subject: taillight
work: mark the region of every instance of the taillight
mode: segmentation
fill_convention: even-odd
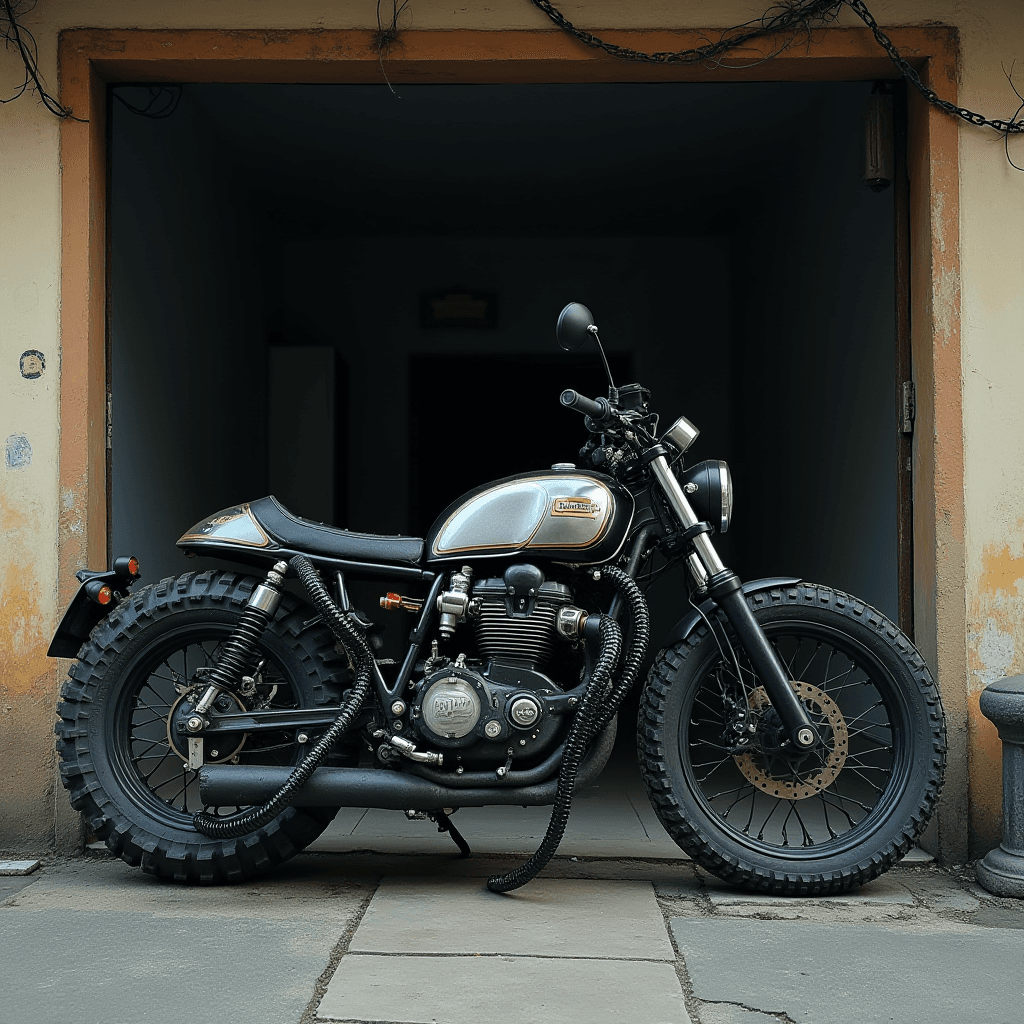
[[[86,585],[86,593],[89,598],[98,604],[105,606],[110,604],[114,598],[114,593],[110,586],[102,582],[97,580]]]
[[[112,568],[119,576],[133,581],[138,578],[140,574],[139,567],[139,560],[134,556],[121,556],[114,560]]]

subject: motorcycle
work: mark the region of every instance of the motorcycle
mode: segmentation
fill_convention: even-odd
[[[689,610],[664,641],[640,695],[636,750],[651,804],[668,833],[691,858],[725,881],[763,893],[830,895],[864,883],[896,864],[922,834],[938,801],[945,761],[945,726],[939,693],[923,659],[899,628],[863,601],[790,576],[742,582],[720,559],[712,538],[730,528],[734,490],[724,461],[684,462],[699,430],[682,416],[660,435],[646,387],[615,384],[590,310],[572,302],[559,315],[555,338],[566,352],[595,343],[609,380],[608,398],[591,399],[566,389],[560,404],[583,414],[588,436],[579,467],[568,463],[487,483],[460,497],[441,514],[425,539],[355,533],[297,517],[271,496],[226,509],[196,524],[176,542],[189,555],[214,554],[258,568],[258,576],[222,571],[193,572],[133,590],[141,574],[135,557],[119,557],[108,571],[80,571],[80,587],[51,642],[49,656],[75,658],[61,692],[56,731],[62,782],[93,833],[129,865],[182,882],[228,882],[250,878],[289,858],[317,838],[342,806],[392,809],[431,819],[469,852],[451,817],[456,809],[489,805],[552,805],[550,825],[536,853],[521,866],[487,881],[493,891],[514,890],[538,873],[558,848],[576,790],[594,780],[610,758],[621,702],[635,683],[649,643],[649,616],[643,590],[653,559],[681,567]],[[411,614],[414,622],[402,661],[380,657],[379,625],[351,604],[349,580],[378,582],[382,614]],[[285,588],[297,576],[303,597]]]

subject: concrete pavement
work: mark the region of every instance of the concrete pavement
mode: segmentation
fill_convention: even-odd
[[[334,1021],[404,1024],[547,1024],[724,1024],[900,1022],[1018,1024],[1024,1013],[1024,904],[991,898],[969,881],[922,864],[900,867],[850,896],[819,900],[769,899],[733,891],[682,860],[557,858],[535,883],[504,897],[487,892],[484,877],[516,862],[510,857],[352,853],[303,854],[260,881],[235,887],[189,888],[159,882],[106,856],[44,865],[31,876],[3,878],[0,888],[0,1018],[13,1024],[180,1024],[184,1020],[301,1024]]]

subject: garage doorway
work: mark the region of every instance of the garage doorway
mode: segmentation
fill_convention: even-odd
[[[297,513],[365,532],[420,534],[457,494],[502,475],[574,460],[584,437],[579,418],[556,403],[564,386],[599,394],[603,377],[596,355],[567,358],[553,347],[553,322],[565,301],[582,300],[593,308],[617,376],[646,383],[665,422],[684,412],[702,429],[695,457],[727,459],[737,481],[734,530],[720,541],[724,559],[746,579],[783,574],[824,582],[856,594],[895,618],[899,613],[894,192],[869,192],[860,181],[862,117],[872,84],[403,85],[397,98],[379,86],[185,85],[170,118],[136,115],[150,88],[118,86],[111,99],[111,550],[137,553],[150,580],[208,564],[184,562],[172,543],[191,524],[223,507],[273,492]],[[636,697],[623,715],[614,787],[643,816],[632,750]],[[670,575],[651,587],[654,638],[662,637],[687,608],[679,582]],[[385,654],[402,657],[405,621],[389,631]],[[372,615],[380,588],[366,585],[355,594]],[[429,304],[441,301],[447,318],[430,323]]]
[[[898,606],[894,221],[893,190],[874,194],[860,184],[860,126],[871,83],[833,83],[402,86],[398,98],[381,86],[187,85],[172,116],[154,120],[134,113],[148,89],[117,87],[111,109],[112,550],[134,550],[152,575],[177,573],[184,565],[172,543],[191,523],[223,507],[273,491],[300,514],[365,531],[418,533],[460,492],[512,469],[516,421],[543,420],[549,441],[518,468],[572,461],[583,438],[578,418],[556,406],[561,386],[582,387],[580,363],[557,357],[551,330],[559,308],[572,299],[592,306],[610,352],[650,389],[664,420],[685,412],[702,430],[696,456],[729,460],[736,480],[736,514],[725,552],[743,578],[791,573],[849,590],[896,618]],[[424,325],[420,309],[427,297],[444,293],[487,295],[495,308],[487,325]],[[312,416],[300,382],[323,379],[326,353],[336,385],[317,391],[332,409]],[[424,461],[437,460],[450,496],[423,485]],[[300,491],[281,475],[289,450],[304,460]],[[449,381],[418,369],[447,361],[461,370]],[[496,374],[491,359],[521,370]],[[282,366],[295,380],[282,387]]]

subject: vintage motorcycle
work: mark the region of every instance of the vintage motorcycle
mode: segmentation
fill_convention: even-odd
[[[557,319],[556,340],[567,352],[595,342],[610,381],[607,400],[564,391],[561,404],[584,414],[589,438],[580,454],[584,468],[564,464],[479,486],[446,508],[425,539],[354,533],[297,517],[271,496],[224,510],[192,527],[177,543],[187,554],[212,553],[261,568],[259,577],[220,571],[188,573],[137,589],[138,561],[122,556],[109,571],[85,571],[48,653],[75,659],[61,693],[57,730],[62,780],[94,834],[129,865],[186,883],[249,879],[297,853],[321,834],[341,806],[393,809],[431,818],[469,853],[450,817],[454,809],[490,805],[553,805],[549,829],[536,853],[521,866],[487,881],[494,892],[520,887],[547,864],[562,837],[575,789],[593,780],[609,759],[621,702],[635,682],[649,641],[648,609],[640,585],[653,558],[683,565],[690,610],[665,639],[641,694],[637,729],[638,757],[652,805],[669,834],[689,856],[726,881],[765,893],[838,893],[877,877],[909,851],[936,807],[946,759],[941,700],[927,666],[906,636],[875,609],[841,592],[788,577],[742,582],[722,563],[711,538],[731,525],[733,490],[728,466],[722,461],[682,462],[699,431],[683,416],[659,435],[648,391],[637,383],[616,388],[589,309],[571,302]],[[403,660],[379,658],[378,626],[351,604],[347,580],[391,582],[379,602],[383,611],[413,613],[415,622]],[[296,575],[308,602],[284,587]]]

